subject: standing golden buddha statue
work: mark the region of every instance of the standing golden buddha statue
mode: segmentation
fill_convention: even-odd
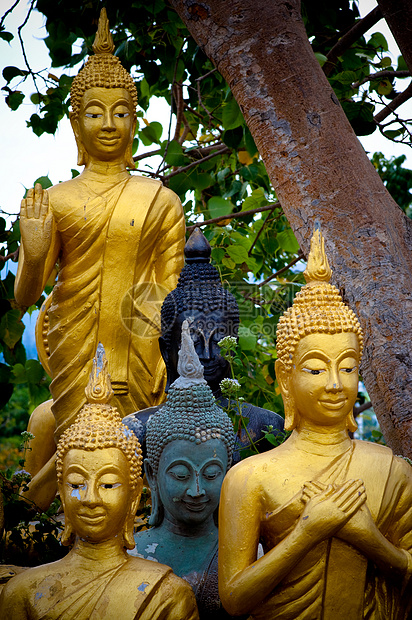
[[[352,413],[358,390],[358,372],[363,342],[361,327],[354,313],[344,305],[338,290],[329,283],[331,275],[320,232],[315,230],[305,276],[307,283],[278,324],[276,373],[285,405],[285,428],[294,431],[286,442],[273,450],[241,462],[229,471],[222,486],[219,521],[219,589],[222,603],[232,615],[247,613],[255,620],[407,620],[412,603],[412,468],[404,459],[394,456],[389,448],[368,442],[351,440],[348,432],[357,429]],[[257,560],[257,549],[261,541],[265,555]]]
[[[20,224],[22,241],[15,287],[16,302],[28,307],[38,299],[57,262],[59,266],[57,280],[48,310],[48,342],[53,418],[47,405],[41,406],[32,423],[32,431],[37,438],[33,446],[34,473],[38,473],[55,449],[50,447],[51,425],[57,442],[63,432],[73,421],[85,401],[84,391],[98,341],[104,344],[113,378],[114,403],[123,416],[139,409],[158,404],[164,399],[165,369],[157,343],[160,305],[167,293],[175,287],[184,261],[183,254],[185,227],[183,210],[179,198],[159,181],[129,174],[127,167],[133,167],[132,146],[136,123],[137,91],[132,78],[113,54],[114,44],[110,33],[105,9],[102,10],[92,55],[74,79],[70,93],[72,110],[70,118],[78,149],[78,164],[85,166],[83,172],[75,178],[43,191],[38,183],[22,202]],[[41,442],[47,457],[35,457],[34,453]],[[55,467],[48,461],[48,473]]]

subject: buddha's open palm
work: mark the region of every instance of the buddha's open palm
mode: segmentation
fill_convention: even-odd
[[[20,219],[20,229],[25,255],[27,260],[33,263],[38,263],[43,261],[46,257],[50,247],[52,235],[52,225],[53,217],[49,209],[49,198],[47,190],[43,190],[40,184],[36,183],[34,189],[29,189],[26,198],[22,200],[21,204]]]
[[[318,542],[332,536],[345,525],[366,501],[366,494],[365,489],[361,480],[349,480],[337,489],[330,485],[325,488],[321,489],[312,483],[307,483],[304,488],[303,497],[307,502],[299,521],[299,523],[305,530],[308,535],[312,537]]]

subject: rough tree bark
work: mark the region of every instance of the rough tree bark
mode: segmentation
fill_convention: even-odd
[[[412,456],[412,369],[411,335],[412,315],[412,225],[388,193],[351,128],[341,107],[311,49],[300,14],[298,0],[170,0],[198,43],[228,82],[243,112],[283,208],[303,250],[307,253],[314,223],[320,221],[336,282],[346,300],[358,315],[365,333],[365,349],[361,371],[387,442],[397,453]]]

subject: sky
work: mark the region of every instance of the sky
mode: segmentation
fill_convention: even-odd
[[[35,111],[33,104],[25,103],[16,111],[10,111],[4,100],[0,99],[0,135],[2,150],[0,172],[0,209],[11,214],[10,219],[14,220],[26,188],[32,187],[35,180],[41,176],[48,176],[53,184],[72,178],[71,169],[76,168],[77,152],[74,139],[68,118],[62,120],[55,135],[44,134],[38,138],[26,126],[26,122]],[[32,69],[38,71],[49,67],[49,60],[46,47],[42,41],[46,34],[43,24],[44,17],[34,10],[22,32]],[[408,167],[412,168],[412,149],[405,145],[397,145],[388,141],[376,131],[370,136],[360,138],[365,150],[369,152],[382,151],[386,157],[406,154]],[[24,63],[17,37],[10,44],[0,39],[0,54],[2,67],[9,65],[23,67]],[[158,100],[155,105],[151,105],[146,115],[148,121],[159,121],[166,128],[169,118],[167,104]],[[14,33],[25,17],[28,3],[23,0],[6,19],[5,28]],[[400,53],[385,21],[381,20],[370,32],[382,31],[388,41],[390,54],[395,60]],[[361,16],[365,15],[376,6],[376,0],[359,0]],[[399,109],[405,116],[412,117],[412,100]],[[32,328],[25,332],[26,346],[33,350]],[[12,4],[12,0],[0,0],[0,16]],[[28,94],[34,92],[33,83],[21,88]],[[25,319],[33,328],[35,317]],[[58,69],[53,69],[53,73],[57,75],[61,73]],[[73,76],[79,70],[77,68],[72,71]],[[6,83],[0,78],[1,87]]]

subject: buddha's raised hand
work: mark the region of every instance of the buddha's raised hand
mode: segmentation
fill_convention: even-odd
[[[305,507],[299,520],[299,524],[303,527],[308,535],[319,541],[323,540],[332,536],[345,525],[366,501],[366,493],[362,480],[349,480],[337,489],[330,485],[323,490],[316,493],[310,498]]]
[[[36,183],[34,189],[29,189],[26,198],[22,200],[20,214],[20,229],[25,255],[27,260],[34,263],[39,263],[45,259],[50,248],[53,217],[49,209],[49,198],[47,190],[43,190],[40,183]]]

